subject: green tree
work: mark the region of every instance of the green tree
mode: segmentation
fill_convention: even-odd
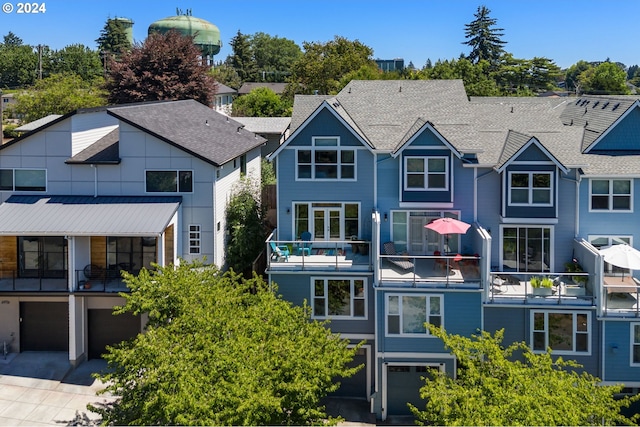
[[[265,247],[266,231],[264,225],[265,212],[260,202],[260,183],[245,178],[235,187],[226,209],[226,225],[228,236],[226,259],[229,268],[246,274],[250,272],[252,263]]]
[[[108,18],[99,36],[96,40],[98,50],[105,60],[113,56],[117,57],[131,49],[132,45],[131,41],[127,35],[125,24],[122,19],[114,19]]]
[[[17,88],[27,86],[33,84],[37,77],[36,72],[38,61],[38,55],[31,46],[23,44],[21,39],[11,32],[3,37],[3,43],[0,43],[0,87],[5,88]]]
[[[356,351],[327,328],[325,323],[310,320],[309,306],[294,306],[277,296],[274,289],[257,276],[246,280],[231,272],[223,273],[211,266],[183,263],[178,267],[158,267],[157,271],[142,270],[138,276],[123,274],[131,292],[123,295],[127,303],[116,312],[149,313],[146,331],[130,341],[109,348],[105,357],[109,368],[97,376],[107,385],[104,391],[119,396],[115,402],[104,407],[91,409],[101,414],[106,425],[294,425],[323,424],[326,414],[319,400],[339,387],[338,378],[351,376],[357,369],[347,367]]]
[[[351,41],[343,37],[337,36],[333,40],[325,43],[313,42],[303,42],[304,54],[292,66],[291,70],[292,74],[285,92],[292,100],[295,93],[311,94],[317,92],[321,94],[335,94],[342,89],[341,82],[342,77],[351,72],[359,70],[364,66],[370,65],[377,66],[372,58],[373,50],[357,40]]]
[[[465,24],[465,38],[468,40],[462,43],[471,47],[471,51],[467,57],[472,63],[476,63],[482,60],[486,60],[493,64],[497,63],[501,55],[504,51],[503,46],[507,43],[502,40],[503,32],[503,28],[495,28],[497,20],[489,16],[491,11],[485,6],[479,6],[476,13],[474,15],[475,19],[468,24]]]
[[[66,114],[79,108],[88,108],[107,105],[107,94],[102,88],[102,78],[97,79],[91,82],[86,81],[76,74],[55,74],[38,81],[29,89],[15,94],[16,104],[14,108],[15,113],[22,116],[24,121],[30,122],[51,114]]]
[[[192,37],[185,36],[176,31],[170,31],[165,34],[156,33],[149,35],[143,44],[134,46],[130,51],[123,53],[119,61],[110,59],[106,88],[109,93],[109,102],[117,104],[146,101],[194,99],[208,106],[212,105],[216,88],[215,81],[209,72],[209,67],[201,63],[199,49],[194,45]]]
[[[580,75],[587,70],[594,67],[591,64],[584,60],[580,60],[575,64],[571,65],[565,72],[565,80],[567,89],[575,91],[579,94],[581,91]]]
[[[236,98],[233,103],[233,116],[242,117],[240,116],[251,117],[277,117],[290,116],[292,107],[289,103],[285,101],[271,89],[266,87],[259,87],[251,90],[248,94]]]
[[[216,82],[223,84],[237,90],[241,87],[242,83],[238,74],[234,68],[230,65],[226,63],[220,63],[209,71]]]
[[[60,50],[51,52],[49,56],[50,64],[48,68],[51,74],[67,74],[74,73],[80,76],[84,80],[88,81],[102,76],[103,70],[102,64],[98,52],[92,50],[88,47],[81,44],[69,45]]]
[[[625,70],[615,63],[609,62],[604,62],[594,68],[588,69],[580,74],[579,79],[581,85],[584,93],[593,94],[629,94],[629,90],[626,84],[626,74]]]
[[[240,78],[241,82],[252,81],[257,81],[258,70],[250,40],[252,38],[238,31],[236,35],[232,39],[230,43],[233,52],[228,61],[235,70]]]
[[[622,390],[622,386],[602,386],[599,379],[585,372],[579,372],[580,367],[576,362],[553,356],[549,353],[534,354],[524,342],[502,347],[504,330],[497,331],[494,336],[485,331],[470,338],[448,334],[440,328],[429,326],[431,333],[441,339],[456,358],[458,366],[457,377],[453,378],[443,373],[434,372],[432,376],[425,379],[425,384],[420,391],[421,397],[427,401],[424,410],[411,406],[411,410],[421,424],[437,425],[543,425],[547,426],[566,425],[610,425],[633,424],[631,420],[620,414],[620,409],[629,406],[632,400],[627,397],[619,399],[613,397]]]
[[[285,38],[271,36],[262,32],[258,32],[251,36],[249,40],[255,62],[259,80],[270,82],[284,82],[286,77],[290,75],[290,66],[302,56],[301,48],[293,41]]]

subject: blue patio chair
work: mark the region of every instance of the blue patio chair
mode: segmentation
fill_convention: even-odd
[[[282,258],[284,261],[288,261],[288,258],[290,254],[289,249],[287,246],[281,245],[283,246],[277,246],[273,240],[270,244],[272,251],[272,258],[276,261],[280,261]]]
[[[312,234],[308,231],[304,231],[301,235],[302,244],[299,246],[297,251],[298,255],[307,256],[311,255],[311,251],[312,245],[311,240]]]

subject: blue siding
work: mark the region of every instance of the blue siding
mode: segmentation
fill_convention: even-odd
[[[523,341],[529,345],[531,337],[530,333],[532,326],[530,323],[532,308],[526,307],[493,307],[487,306],[484,312],[484,329],[492,333],[500,329],[505,329],[503,344],[506,346],[514,342],[519,342]],[[583,369],[593,375],[600,377],[600,359],[599,355],[600,347],[600,324],[597,319],[596,313],[591,311],[591,356],[572,355],[562,356],[563,358],[574,360],[583,366]],[[544,307],[537,307],[533,310],[559,310],[558,306],[546,306]]]
[[[336,277],[344,278],[354,276],[337,275],[339,276],[323,275],[321,271],[307,274],[282,274],[272,273],[270,276],[271,283],[277,284],[278,291],[277,292],[285,300],[290,301],[293,305],[302,306],[306,300],[308,305],[312,305],[311,296],[311,277],[323,277],[327,278]],[[354,319],[345,320],[331,319],[328,328],[335,332],[353,334],[374,334],[375,315],[374,312],[374,302],[373,279],[372,275],[366,275],[358,276],[359,277],[366,277],[368,285],[367,290],[367,318],[362,320]],[[325,319],[317,319],[322,322]]]
[[[374,207],[374,156],[349,130],[330,113],[322,110],[312,122],[299,133],[277,157],[278,172],[278,240],[294,240],[298,237],[293,235],[294,225],[293,202],[351,202],[360,204],[360,233],[359,238],[366,240],[371,238],[371,212]],[[341,146],[356,146],[356,181],[296,181],[296,147],[310,146],[313,136],[339,136]]]
[[[386,336],[386,311],[385,307],[387,294],[428,295],[443,295],[444,301],[444,328],[448,333],[466,336],[477,333],[482,326],[481,315],[481,300],[482,296],[480,292],[405,292],[401,289],[391,290],[379,291],[378,299],[379,319],[378,351],[389,352],[416,352],[435,353],[442,352],[449,353],[444,347],[442,341],[433,337],[400,337]]]
[[[549,161],[551,160],[544,151],[543,151],[535,144],[531,144],[517,157],[513,160],[518,162],[527,161]]]
[[[601,140],[596,146],[591,149],[595,152],[606,151],[615,151],[617,150],[638,152],[640,149],[639,139],[640,131],[640,109],[636,107]]]
[[[605,341],[603,350],[604,362],[604,371],[603,380],[613,382],[636,382],[640,381],[640,366],[631,366],[632,357],[631,340],[631,329],[632,321],[604,321],[603,324]],[[613,345],[617,346],[617,350],[613,350]]]

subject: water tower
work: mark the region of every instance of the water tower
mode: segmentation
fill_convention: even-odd
[[[193,37],[194,43],[200,50],[202,54],[203,62],[213,64],[213,55],[219,53],[222,45],[219,28],[206,20],[191,16],[190,10],[185,14],[180,14],[162,19],[154,22],[148,27],[148,34],[157,33],[164,34],[171,30],[175,30],[184,35]]]

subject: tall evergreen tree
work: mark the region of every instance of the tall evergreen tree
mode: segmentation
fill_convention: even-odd
[[[489,16],[490,10],[485,6],[480,6],[474,15],[475,19],[468,24],[465,24],[465,38],[468,40],[462,43],[471,46],[472,50],[467,57],[474,64],[482,60],[486,60],[492,63],[496,63],[504,51],[503,46],[507,43],[500,38],[504,35],[501,28],[495,28],[497,20]]]
[[[119,57],[123,53],[129,50],[132,46],[126,32],[125,26],[122,20],[108,18],[100,34],[99,38],[95,40],[98,45],[98,50],[102,55]]]
[[[230,62],[232,66],[237,72],[242,82],[251,81],[255,81],[257,77],[257,65],[255,61],[250,41],[250,36],[243,34],[239,31],[238,31],[235,37],[233,37],[230,43],[233,53],[230,59]]]

